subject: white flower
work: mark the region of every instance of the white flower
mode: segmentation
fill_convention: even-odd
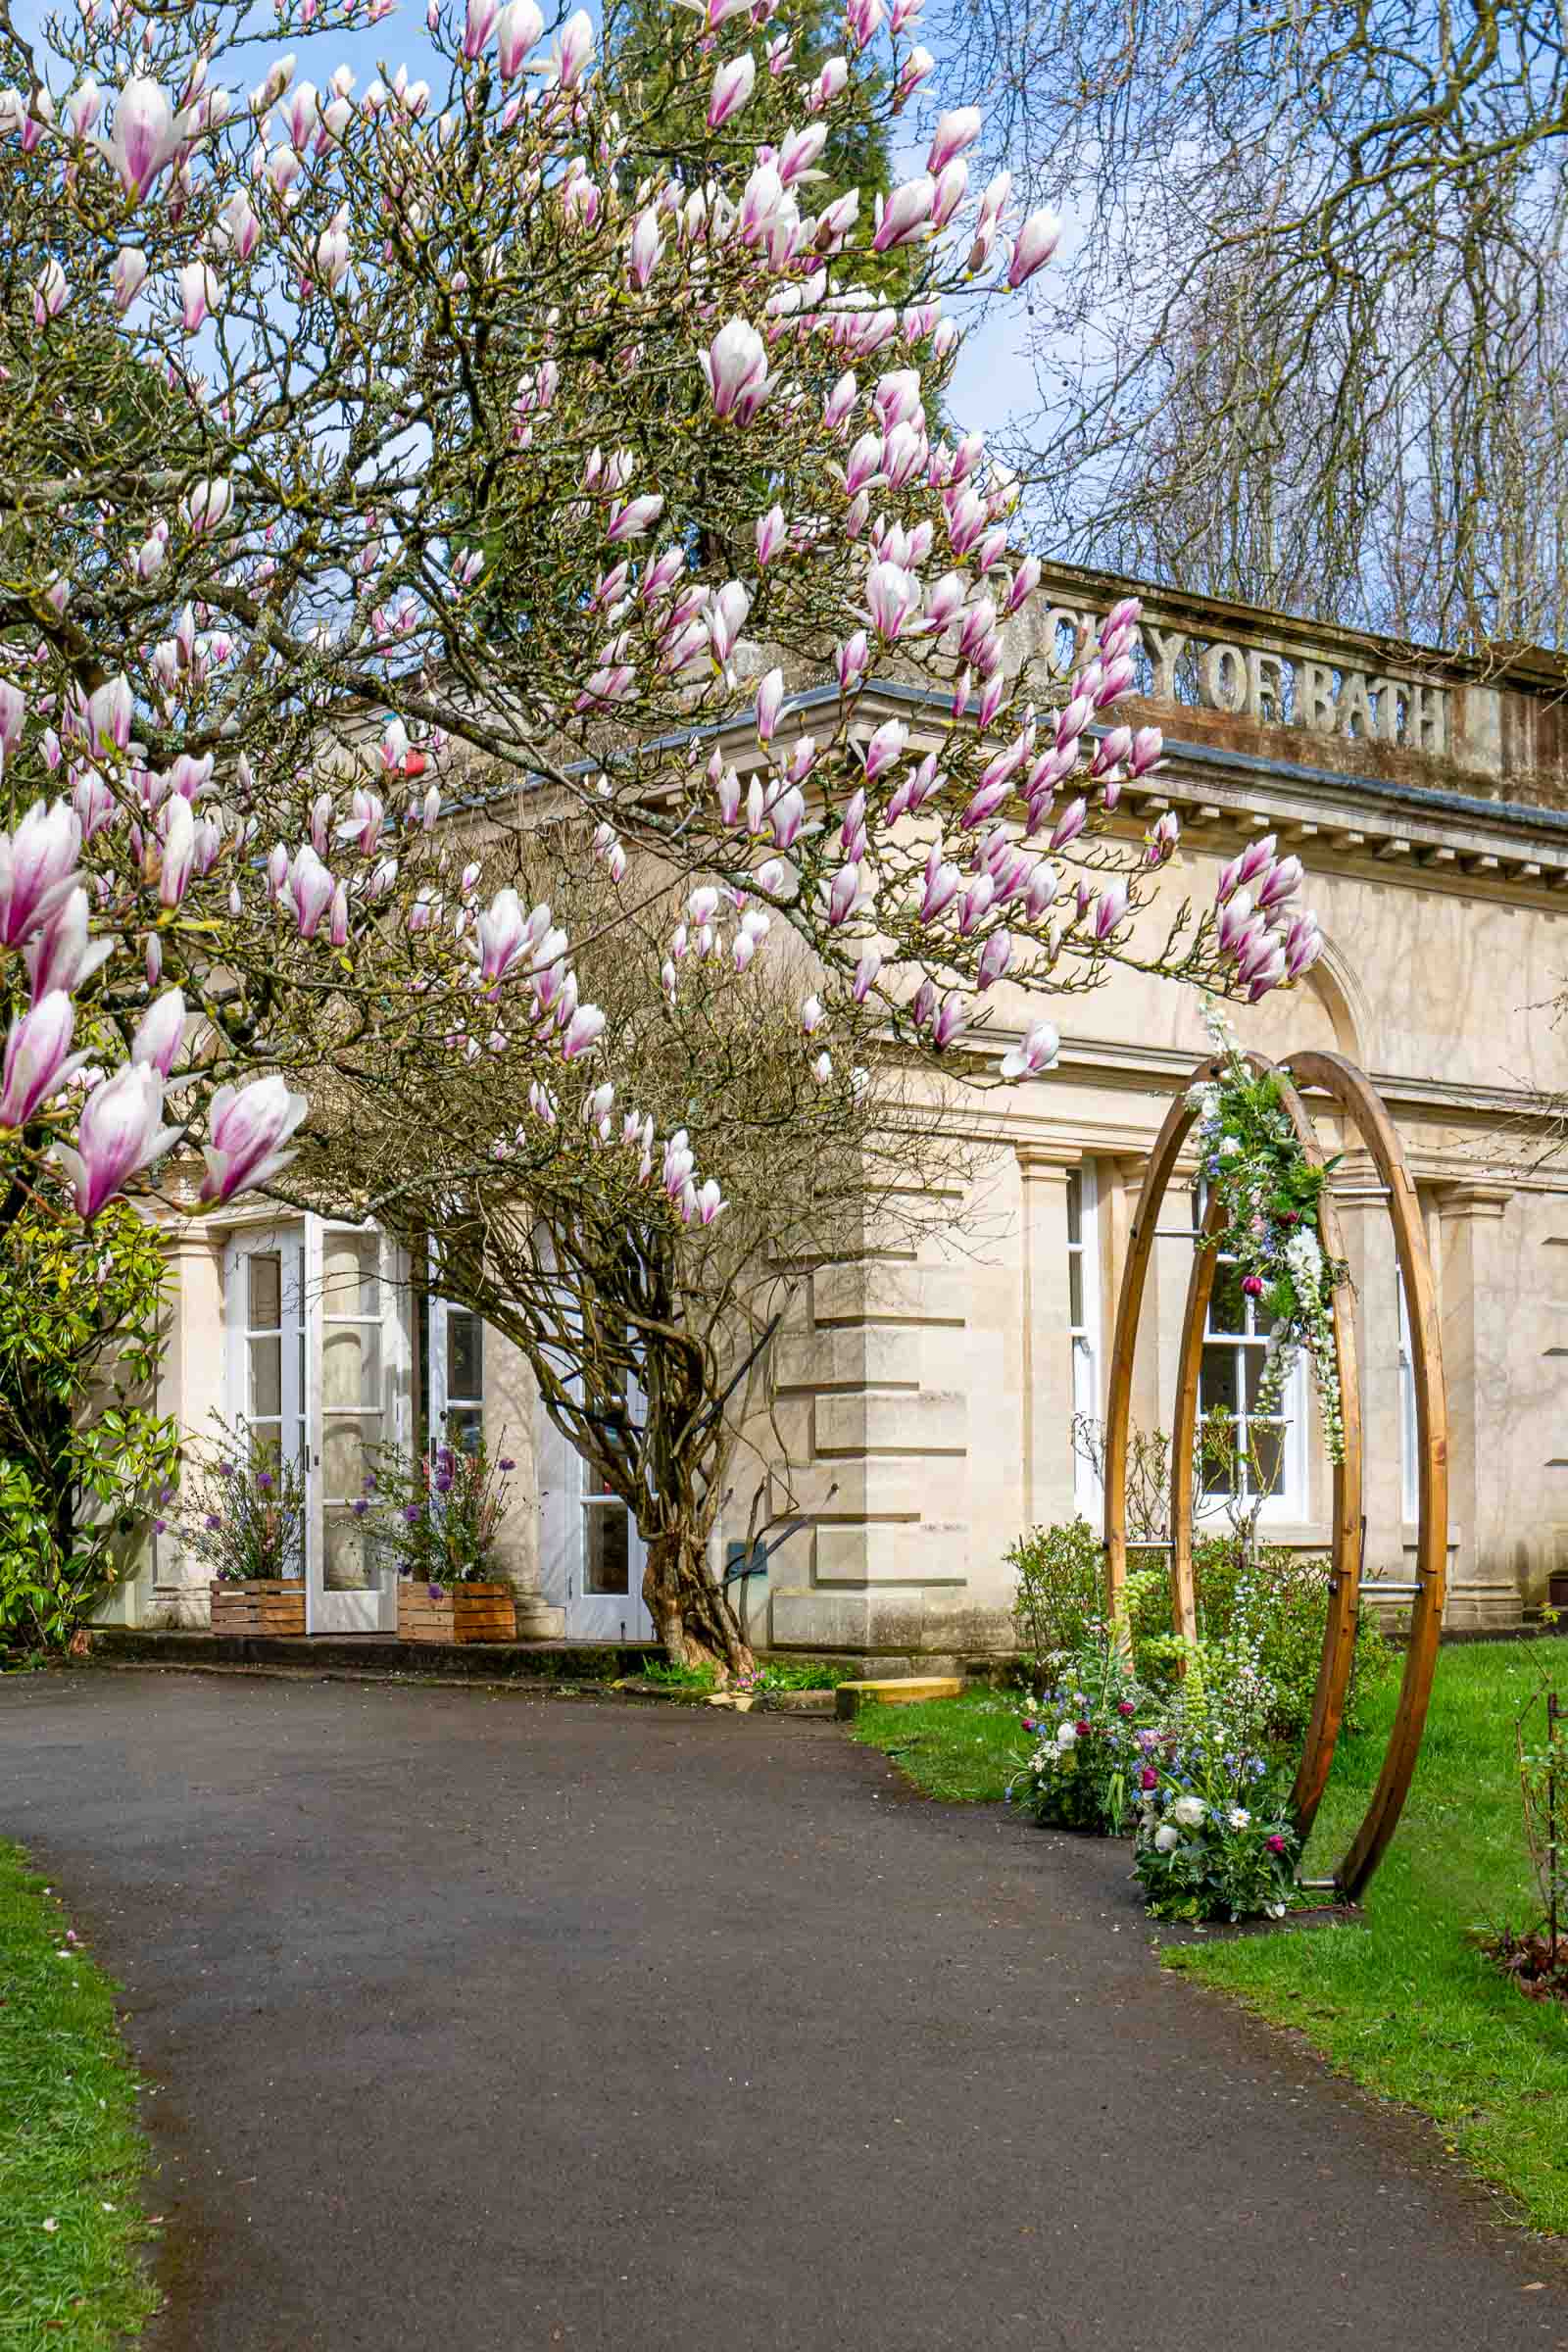
[[[1064,1721],[1058,1726],[1055,1738],[1057,1749],[1068,1749],[1076,1744],[1078,1737],[1076,1726],[1070,1721]]]
[[[1266,1906],[1269,1917],[1278,1919],[1285,1916],[1287,1906],[1282,1900]]]
[[[1241,1142],[1233,1136],[1225,1136],[1218,1146],[1218,1155],[1222,1158],[1232,1158],[1240,1155],[1243,1149]]]
[[[1169,1824],[1162,1824],[1154,1834],[1154,1847],[1161,1852],[1169,1852],[1175,1848],[1180,1841],[1179,1832]]]
[[[1227,1816],[1228,1826],[1234,1831],[1240,1832],[1245,1830],[1250,1825],[1250,1815],[1247,1809],[1237,1806],[1231,1810]]]
[[[1322,1266],[1322,1252],[1315,1234],[1309,1229],[1303,1227],[1294,1234],[1286,1245],[1284,1254],[1287,1265],[1300,1287],[1309,1292],[1315,1289],[1320,1278]]]
[[[1187,1795],[1177,1800],[1173,1808],[1173,1815],[1176,1822],[1187,1828],[1196,1828],[1201,1825],[1205,1818],[1207,1809],[1202,1800],[1195,1795]]]

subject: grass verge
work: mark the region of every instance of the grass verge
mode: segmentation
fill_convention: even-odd
[[[954,1802],[1000,1802],[1006,1785],[1025,1757],[1029,1743],[1019,1730],[1020,1694],[970,1690],[957,1697],[896,1705],[873,1702],[862,1705],[853,1720],[853,1737],[882,1750],[917,1788],[936,1798]]]
[[[1422,1754],[1400,1828],[1367,1894],[1365,1930],[1305,1932],[1166,1950],[1165,1963],[1238,1995],[1267,2019],[1295,2028],[1358,2083],[1435,2118],[1447,2147],[1472,2174],[1501,2189],[1530,2227],[1568,2233],[1568,2008],[1526,2000],[1467,1939],[1470,1928],[1530,1919],[1536,1906],[1521,1832],[1513,1717],[1561,1655],[1559,1687],[1568,1686],[1568,1650],[1521,1642],[1442,1649]],[[1393,1680],[1369,1701],[1370,1730],[1343,1745],[1305,1862],[1307,1876],[1332,1868],[1361,1818],[1379,1768],[1398,1688]]]
[[[45,2347],[70,2347],[72,2352],[112,2352],[158,2305],[137,2250],[151,2234],[136,2196],[147,2154],[134,2115],[135,2085],[120,2041],[111,1985],[81,1949],[69,1941],[67,1916],[17,1848],[0,1840],[0,2345],[4,2352],[45,2352]]]
[[[1501,2190],[1524,2221],[1542,2231],[1568,2233],[1568,2009],[1525,2000],[1469,1940],[1471,1928],[1531,1919],[1535,1905],[1521,1832],[1513,1733],[1514,1716],[1559,1658],[1558,1689],[1568,1690],[1568,1647],[1521,1642],[1451,1646],[1441,1650],[1423,1752],[1398,1833],[1367,1895],[1365,1929],[1307,1931],[1165,1948],[1165,1964],[1238,1996],[1271,2021],[1297,2030],[1356,2082],[1434,2118],[1450,2152],[1475,2176]],[[1024,1748],[1014,1700],[988,1691],[908,1707],[867,1706],[854,1722],[855,1737],[885,1751],[919,1788],[947,1801],[998,1801]],[[1306,1860],[1307,1875],[1323,1875],[1340,1856],[1360,1820],[1379,1770],[1398,1692],[1396,1676],[1367,1698],[1368,1731],[1343,1743]]]

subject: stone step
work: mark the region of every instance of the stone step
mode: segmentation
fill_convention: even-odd
[[[962,1678],[956,1676],[909,1676],[894,1679],[845,1682],[839,1685],[836,1693],[836,1712],[840,1719],[852,1719],[863,1704],[875,1702],[899,1705],[959,1696],[965,1688]]]

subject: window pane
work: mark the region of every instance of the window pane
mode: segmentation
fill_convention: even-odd
[[[1242,1289],[1242,1272],[1234,1261],[1220,1260],[1215,1269],[1208,1314],[1208,1330],[1212,1333],[1243,1333],[1246,1329],[1246,1298]]]
[[[477,1453],[482,1435],[482,1411],[479,1407],[466,1406],[449,1409],[445,1417],[443,1434],[447,1443],[470,1457]]]
[[[1245,1377],[1246,1404],[1249,1415],[1257,1409],[1267,1353],[1266,1346],[1254,1345],[1245,1350]],[[1288,1405],[1286,1399],[1291,1384],[1288,1377],[1285,1386],[1286,1393],[1265,1408],[1268,1417],[1282,1416],[1289,1419]]]
[[[585,1552],[583,1586],[584,1593],[621,1595],[629,1592],[629,1561],[628,1517],[623,1504],[592,1504],[585,1508]]]
[[[378,1325],[328,1325],[323,1330],[321,1352],[321,1398],[323,1409],[380,1406],[380,1329]]]
[[[1201,1359],[1200,1385],[1200,1412],[1203,1417],[1219,1407],[1234,1420],[1239,1408],[1239,1389],[1237,1351],[1232,1346],[1210,1346],[1203,1348]]]
[[[323,1529],[324,1542],[323,1588],[327,1591],[363,1590],[377,1585],[379,1578],[365,1538],[361,1522],[345,1509],[328,1507],[324,1512]]]
[[[1082,1180],[1080,1174],[1074,1173],[1068,1176],[1066,1196],[1066,1213],[1068,1240],[1071,1245],[1079,1245],[1082,1240]]]
[[[1255,1470],[1249,1470],[1249,1492],[1272,1494],[1281,1491],[1284,1479],[1285,1428],[1278,1422],[1250,1423],[1250,1435]]]
[[[328,1228],[323,1238],[322,1285],[322,1311],[326,1318],[357,1317],[379,1317],[378,1241],[375,1235],[358,1235]]]
[[[380,1415],[374,1414],[352,1418],[329,1415],[324,1418],[322,1437],[322,1472],[324,1496],[330,1501],[350,1502],[362,1493],[368,1464],[368,1449],[380,1442]]]
[[[249,1341],[250,1374],[249,1416],[255,1419],[276,1419],[281,1413],[281,1337],[254,1338]]]
[[[1068,1262],[1069,1278],[1069,1309],[1071,1326],[1075,1329],[1082,1329],[1085,1325],[1083,1256],[1082,1251],[1074,1250],[1069,1255]]]
[[[279,1329],[281,1324],[281,1259],[278,1253],[259,1253],[248,1257],[248,1323],[252,1330],[271,1331]]]
[[[448,1346],[447,1386],[449,1398],[472,1402],[483,1398],[483,1326],[481,1317],[467,1310],[449,1306],[447,1318]]]

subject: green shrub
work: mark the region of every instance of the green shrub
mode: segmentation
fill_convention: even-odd
[[[1263,1544],[1250,1559],[1230,1537],[1200,1537],[1194,1546],[1194,1580],[1198,1640],[1211,1653],[1233,1643],[1252,1650],[1277,1698],[1271,1736],[1281,1742],[1299,1742],[1307,1728],[1315,1692],[1328,1609],[1330,1567],[1326,1559]],[[1155,1685],[1169,1684],[1178,1674],[1182,1647],[1170,1631],[1167,1571],[1158,1597],[1144,1593],[1134,1621],[1135,1662],[1139,1673]],[[1362,1729],[1364,1696],[1390,1669],[1394,1655],[1369,1614],[1361,1613],[1343,1728],[1351,1735]]]
[[[1300,1741],[1310,1717],[1327,1615],[1330,1572],[1327,1560],[1264,1544],[1250,1558],[1236,1539],[1218,1534],[1198,1537],[1193,1552],[1198,1637],[1203,1651],[1214,1654],[1233,1643],[1252,1651],[1278,1699],[1272,1738],[1282,1742]],[[1005,1555],[1018,1577],[1013,1612],[1026,1673],[1034,1686],[1088,1642],[1104,1618],[1103,1551],[1099,1536],[1081,1516],[1065,1524],[1036,1529],[1016,1541]],[[1180,1677],[1184,1647],[1173,1630],[1168,1552],[1130,1545],[1124,1604],[1136,1678],[1153,1690],[1169,1690]],[[1362,1612],[1344,1726],[1352,1735],[1361,1728],[1365,1696],[1391,1668],[1394,1655],[1368,1613]]]
[[[45,1201],[25,1207],[0,1231],[0,1652],[66,1649],[129,1563],[150,1515],[172,1495],[177,1466],[178,1424],[154,1409],[166,1305],[164,1246],[158,1231],[127,1201],[107,1203],[87,1233]]]
[[[1101,1540],[1081,1515],[1065,1525],[1038,1527],[1016,1540],[1004,1556],[1018,1576],[1013,1613],[1025,1664],[1032,1676],[1080,1648],[1104,1615],[1104,1570]]]

